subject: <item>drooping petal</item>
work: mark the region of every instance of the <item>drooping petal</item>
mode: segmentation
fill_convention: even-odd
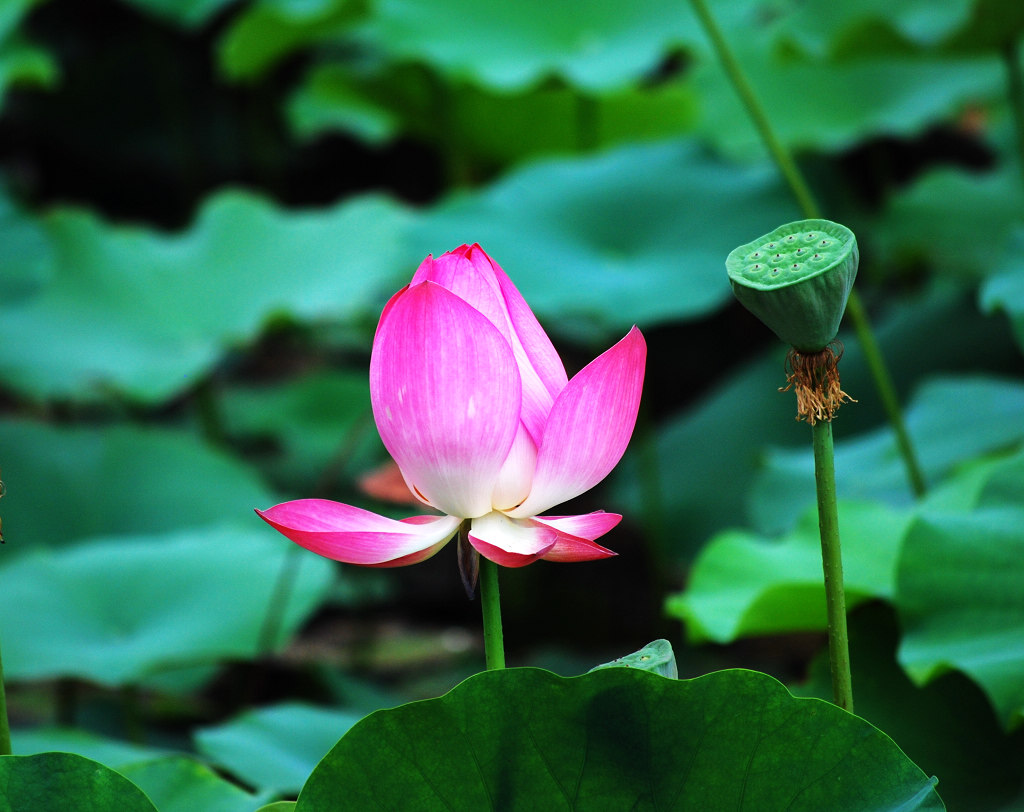
[[[560,562],[575,562],[602,559],[618,554],[596,543],[592,540],[605,534],[618,524],[622,517],[618,514],[597,511],[589,514],[570,516],[555,516],[533,517],[532,521],[554,529],[558,534],[558,538],[554,546],[541,557],[545,560]]]
[[[372,566],[395,566],[414,563],[426,559],[452,538],[461,520],[451,516],[418,516],[399,521],[345,504],[322,499],[303,499],[283,503],[256,513],[269,524],[294,542],[322,556],[347,563]]]
[[[474,518],[468,538],[473,547],[485,557],[503,566],[510,567],[520,567],[531,563],[549,552],[557,540],[558,534],[554,529],[528,520],[513,520],[501,513],[493,512],[482,517]]]
[[[530,496],[516,509],[507,511],[510,516],[524,518],[538,514],[588,490],[602,480],[619,461],[627,446],[635,424],[642,388],[646,355],[646,344],[639,330],[635,326],[626,336],[573,377],[559,395],[550,412],[540,448]]]
[[[410,488],[431,505],[448,514],[469,519],[491,511],[491,494],[518,429],[521,397],[520,375],[509,345],[490,321],[448,290],[430,281],[412,286],[391,303],[377,330],[370,366],[370,390],[374,415],[383,443],[398,464]]]

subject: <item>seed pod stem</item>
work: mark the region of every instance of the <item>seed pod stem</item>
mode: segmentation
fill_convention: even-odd
[[[830,420],[823,420],[812,424],[812,436],[820,536],[825,590],[830,664],[834,704],[853,713],[853,699],[842,562],[835,483],[832,429]]]

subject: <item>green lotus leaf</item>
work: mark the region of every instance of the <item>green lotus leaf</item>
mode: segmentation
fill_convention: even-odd
[[[72,809],[93,812],[112,810],[119,812],[156,812],[156,808],[143,791],[121,774],[99,763],[73,753],[49,752],[30,756],[0,756],[0,811],[8,812],[67,812]]]
[[[537,669],[516,668],[477,674],[441,697],[373,713],[350,730],[315,769],[298,797],[297,812],[376,809],[444,809],[461,812],[491,809],[584,810],[830,810],[943,810],[931,780],[884,734],[861,719],[818,699],[797,699],[766,674],[740,670],[722,671],[691,680],[674,680],[633,668],[608,668],[568,680]]]

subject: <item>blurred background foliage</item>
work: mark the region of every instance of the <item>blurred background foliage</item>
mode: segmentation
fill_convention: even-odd
[[[369,412],[366,372],[376,316],[424,256],[478,240],[515,280],[574,372],[637,322],[651,346],[645,400],[633,445],[615,475],[569,510],[605,508],[627,516],[608,542],[618,559],[570,567],[542,564],[502,574],[509,661],[576,674],[663,635],[674,641],[682,677],[733,664],[765,670],[803,690],[828,695],[819,660],[824,624],[806,426],[794,423],[791,397],[779,394],[784,348],[732,300],[722,262],[731,248],[800,215],[688,5],[664,0],[485,3],[451,0],[9,0],[0,5],[0,457],[4,482],[0,629],[18,752],[64,745],[158,782],[202,766],[158,754],[188,752],[247,788],[201,773],[226,810],[294,791],[341,732],[367,710],[442,692],[481,666],[477,605],[465,602],[450,549],[413,568],[385,572],[342,567],[291,548],[250,513],[288,497],[320,495],[402,515],[380,475],[386,460]],[[854,668],[861,713],[891,734],[939,785],[950,808],[1009,809],[1020,796],[1024,683],[1024,93],[1020,56],[1024,7],[1018,0],[722,0],[709,4],[784,144],[795,154],[829,217],[856,230],[863,254],[858,288],[876,325],[931,491],[914,498],[858,343],[844,332],[843,387],[857,398],[835,421],[839,491],[856,641]]]

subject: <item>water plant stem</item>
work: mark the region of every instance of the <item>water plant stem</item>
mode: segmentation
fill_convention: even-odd
[[[1017,40],[1007,41],[1003,47],[1003,55],[1007,72],[1007,90],[1009,103],[1013,112],[1020,169],[1024,174],[1024,76],[1022,70],[1020,51],[1020,44]]]
[[[754,124],[762,140],[791,190],[805,218],[818,219],[822,217],[821,210],[795,161],[777,136],[765,111],[751,85],[711,14],[704,0],[691,0],[691,4],[714,47],[719,60]],[[903,459],[909,482],[916,496],[922,497],[926,491],[925,481],[911,440],[907,431],[893,381],[879,348],[864,307],[855,289],[850,294],[847,310],[889,422],[895,434],[899,451]]]
[[[833,451],[832,424],[828,419],[813,423],[812,431],[819,524],[826,600],[830,665],[834,704],[853,713],[853,700],[842,561],[837,509]]]
[[[483,621],[486,670],[505,669],[505,659],[501,618],[498,576],[498,565],[481,555],[479,563],[479,584]]]
[[[12,750],[4,684],[3,673],[2,658],[0,658],[0,755],[12,755]]]
[[[303,549],[291,543],[286,549],[276,577],[272,593],[267,603],[267,609],[262,622],[257,643],[257,653],[261,658],[272,653],[280,635],[289,601],[291,597],[301,564],[300,553]]]

